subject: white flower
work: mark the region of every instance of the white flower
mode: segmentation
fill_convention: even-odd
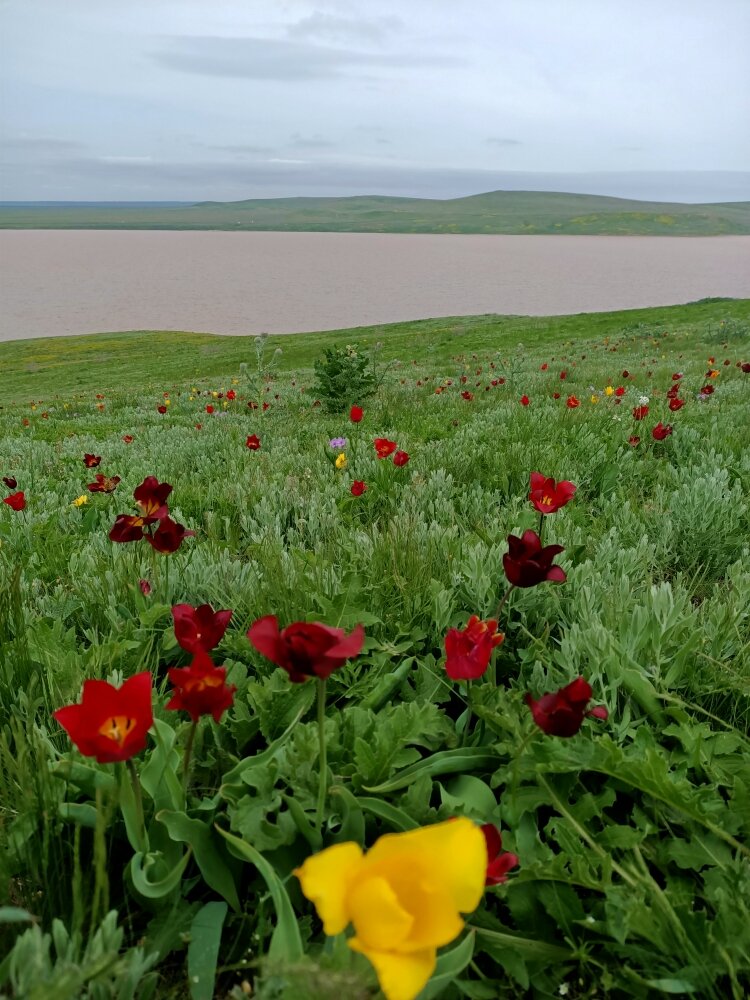
[[[639,405],[641,406],[645,406],[649,404],[649,397],[645,396],[641,396],[639,399]]]
[[[569,991],[569,984],[563,982],[558,988],[558,994],[561,996],[566,996]]]

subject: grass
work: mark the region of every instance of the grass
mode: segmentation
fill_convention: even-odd
[[[250,623],[275,613],[282,624],[307,619],[351,629],[362,622],[367,636],[363,654],[329,679],[325,730],[332,791],[325,803],[324,841],[355,840],[368,845],[405,824],[430,825],[463,814],[502,827],[503,848],[520,856],[508,882],[486,891],[469,931],[443,952],[436,990],[423,996],[511,999],[675,996],[742,999],[750,988],[750,300],[548,319],[500,316],[438,320],[261,341],[152,332],[9,343],[1,347],[0,471],[26,492],[26,510],[0,505],[0,992],[34,1000],[54,993],[57,998],[242,997],[244,980],[261,1000],[330,1000],[379,996],[370,964],[339,938],[326,940],[291,871],[313,852],[319,745],[312,682],[294,685],[244,638]],[[132,812],[117,765],[97,765],[75,751],[49,715],[77,698],[86,678],[115,681],[148,669],[154,678],[157,736],[137,758],[157,879],[185,864],[171,889],[153,888],[132,866]],[[473,683],[470,723],[467,686],[449,681],[442,650],[448,628],[492,615],[505,588],[506,537],[540,525],[527,499],[529,474],[536,469],[578,485],[574,500],[545,521],[545,542],[564,546],[565,583],[514,590],[500,617],[505,636],[486,675]],[[179,795],[181,755],[191,732],[187,718],[167,710],[168,668],[188,658],[175,645],[170,608],[180,602],[233,609],[229,629],[214,655],[236,685],[235,703],[219,724],[205,719],[197,731],[191,785],[185,809]],[[197,534],[171,556],[157,555],[145,542],[115,545],[107,537],[117,513],[130,512],[132,492],[147,474],[171,483],[173,516]],[[313,363],[324,347],[383,344],[375,353],[379,392],[368,398],[346,400],[340,413],[315,406]],[[571,739],[548,736],[535,727],[524,694],[552,692],[582,674],[593,687],[592,705],[606,705],[608,721],[588,719]],[[123,478],[113,495],[72,507],[95,471]],[[371,442],[378,435],[397,441],[411,459],[401,468],[377,459]],[[215,831],[215,823],[261,854],[243,863]],[[348,468],[336,471],[329,438],[347,436]],[[359,426],[347,420],[348,402],[361,402],[366,416]],[[650,431],[658,421],[674,425],[673,435],[657,443]],[[668,409],[666,391],[677,383],[685,405]],[[644,420],[633,420],[640,396],[650,397]],[[191,822],[187,858],[179,824]],[[364,495],[350,495],[353,479],[366,481]],[[258,451],[244,447],[254,432],[262,441]],[[83,453],[103,456],[91,471]]]
[[[0,229],[122,229],[304,231],[361,232],[605,235],[671,235],[676,236],[750,234],[750,202],[698,204],[647,202],[601,196],[559,193],[495,191],[463,198],[442,200],[368,196],[341,198],[295,198],[250,200],[235,202],[209,202],[177,207],[0,206]]]

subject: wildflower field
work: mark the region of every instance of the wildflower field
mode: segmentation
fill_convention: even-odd
[[[147,332],[2,345],[0,355],[0,996],[36,1000],[161,998],[299,1000],[691,997],[742,1000],[750,982],[750,301],[709,300],[687,306],[559,318],[485,317],[436,320],[315,336],[226,338]]]

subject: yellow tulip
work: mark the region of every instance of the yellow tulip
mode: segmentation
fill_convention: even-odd
[[[347,464],[346,454],[342,452],[337,457],[335,463],[336,468],[340,470],[345,468]]]
[[[607,385],[605,389],[605,393],[608,397],[613,395],[615,390],[614,389],[611,385]]]
[[[453,941],[465,927],[461,914],[475,910],[483,894],[487,863],[487,847],[481,828],[463,817],[420,829],[382,836],[366,854],[353,841],[335,845],[307,859],[296,872],[304,895],[314,903],[327,935],[341,934],[351,922],[356,935],[347,941],[350,948],[365,955],[375,968],[381,988],[387,1000],[414,1000],[435,970],[437,949]]]
[[[599,401],[599,396],[597,395],[591,395],[590,400],[592,404],[597,404]]]
[[[71,505],[78,507],[80,507],[88,503],[88,495],[85,494],[80,496],[73,501]]]

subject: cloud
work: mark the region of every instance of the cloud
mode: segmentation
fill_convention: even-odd
[[[340,17],[317,10],[286,28],[288,37],[294,39],[321,39],[334,42],[381,43],[387,40],[389,36],[403,28],[403,21],[395,16],[386,16],[359,19]]]
[[[223,77],[285,81],[323,80],[356,74],[358,70],[376,68],[415,69],[428,66],[439,66],[443,69],[464,63],[459,58],[444,56],[422,56],[365,52],[284,40],[249,37],[235,38],[196,36],[170,39],[168,48],[152,53],[151,57],[162,67],[186,73]]]
[[[296,148],[313,150],[318,149],[328,149],[335,148],[335,143],[317,134],[312,136],[307,137],[298,133],[294,133],[291,138],[291,145]]]
[[[41,136],[34,137],[23,135],[13,137],[2,137],[2,152],[12,156],[16,154],[23,158],[41,159],[56,158],[67,155],[78,156],[87,148],[85,144],[77,141]]]
[[[498,145],[504,147],[520,146],[524,144],[522,141],[513,138],[497,137],[488,137],[485,141],[489,144]]]

